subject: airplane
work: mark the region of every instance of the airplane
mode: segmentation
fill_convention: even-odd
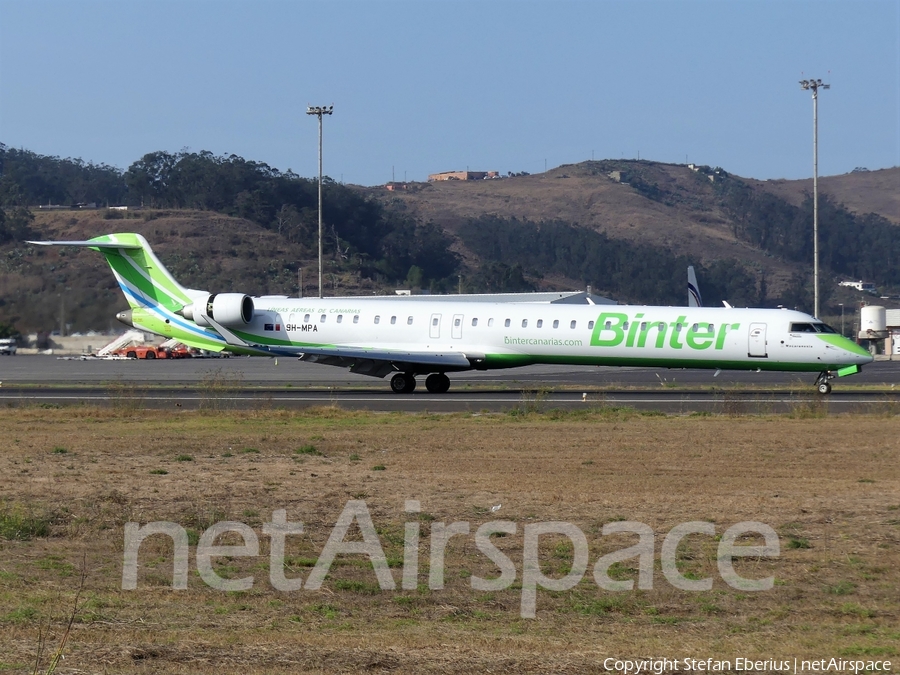
[[[104,254],[131,308],[116,315],[124,324],[205,350],[255,356],[293,356],[301,360],[348,368],[351,372],[383,378],[391,374],[390,387],[397,394],[413,393],[417,376],[425,376],[425,387],[430,393],[443,394],[451,388],[448,373],[552,364],[801,372],[818,372],[815,384],[820,394],[829,394],[833,378],[855,374],[874,359],[868,352],[809,314],[783,309],[611,305],[573,304],[529,300],[529,294],[503,296],[416,296],[298,298],[186,289],[174,279],[139,233],[102,234],[87,241],[33,241],[36,245],[86,247]]]

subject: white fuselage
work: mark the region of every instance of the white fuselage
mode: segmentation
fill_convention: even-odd
[[[721,308],[452,301],[430,301],[426,298],[328,298],[322,299],[256,298],[256,313],[246,331],[265,343],[302,351],[302,347],[352,347],[364,349],[466,354],[476,368],[496,368],[538,363],[576,363],[602,365],[655,365],[678,367],[821,371],[870,362],[871,358],[851,342],[832,334],[827,341],[820,333],[791,331],[797,326],[820,323],[805,313],[786,310]]]

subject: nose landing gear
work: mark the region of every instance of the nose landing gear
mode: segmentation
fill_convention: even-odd
[[[829,381],[835,378],[835,374],[830,371],[823,371],[817,378],[815,385],[819,394],[824,395],[830,394],[832,387]]]

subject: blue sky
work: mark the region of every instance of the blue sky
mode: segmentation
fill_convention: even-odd
[[[748,178],[799,178],[812,176],[812,101],[797,82],[804,77],[822,77],[833,89],[819,93],[819,175],[842,174],[858,166],[874,169],[900,165],[900,0],[834,1],[585,1],[287,1],[0,0],[0,143],[125,168],[148,151],[191,149],[238,155],[310,177],[317,173],[317,123],[304,113],[307,105],[335,105],[334,116],[325,119],[324,173],[344,182],[372,185],[396,179],[423,180],[432,172],[460,169],[539,172],[568,162],[619,157],[716,165]]]

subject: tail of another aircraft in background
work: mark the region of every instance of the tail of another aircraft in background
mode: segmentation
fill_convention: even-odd
[[[694,268],[693,266],[688,266],[687,270],[688,274],[688,307],[701,307],[703,306]]]

